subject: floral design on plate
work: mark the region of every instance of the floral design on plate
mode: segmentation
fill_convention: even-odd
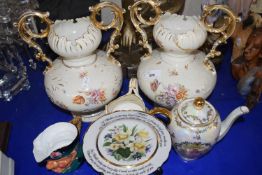
[[[171,108],[175,105],[180,101],[186,99],[188,95],[188,91],[184,86],[179,84],[176,84],[172,85],[170,84],[166,87],[164,87],[164,91],[161,91],[155,98],[158,103],[163,104],[168,107]]]
[[[129,127],[124,124],[123,125],[117,126],[116,126],[108,131],[110,131],[108,134],[104,136],[104,142],[103,146],[106,148],[109,155],[114,157],[117,161],[121,160],[128,161],[139,160],[143,157],[145,157],[148,152],[149,152],[151,147],[149,135],[147,131],[143,130],[138,130],[136,125],[132,128],[127,128]]]
[[[132,124],[128,124],[119,122],[120,123],[110,125],[110,126],[103,130],[100,140],[100,143],[98,143],[99,150],[101,151],[102,156],[109,160],[111,162],[125,166],[133,165],[134,164],[138,164],[145,161],[149,159],[156,149],[157,149],[156,136],[153,129],[146,125],[139,126],[139,123],[132,120]]]

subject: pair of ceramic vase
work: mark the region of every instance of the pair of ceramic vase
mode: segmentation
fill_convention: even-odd
[[[97,112],[102,110],[106,104],[113,100],[119,92],[122,84],[122,78],[121,65],[110,55],[119,46],[113,42],[119,34],[123,23],[123,10],[113,3],[103,2],[91,8],[91,16],[72,20],[57,20],[54,22],[48,18],[48,13],[36,12],[29,11],[22,15],[18,23],[18,30],[23,40],[27,42],[30,46],[38,50],[36,58],[48,62],[48,67],[44,73],[45,77],[45,87],[47,94],[53,103],[64,109],[71,111],[74,116],[81,116],[86,121],[94,121]],[[149,51],[141,60],[137,74],[140,88],[148,97],[156,103],[162,106],[170,109],[177,103],[188,98],[198,97],[207,98],[212,91],[216,82],[216,71],[212,63],[207,59],[220,53],[215,50],[220,43],[224,42],[233,32],[237,19],[234,15],[227,7],[219,5],[204,6],[202,18],[166,13],[160,17],[161,11],[158,3],[151,1],[146,1],[142,0],[137,2],[130,8],[131,19],[138,32],[142,35],[141,45]],[[218,33],[222,33],[222,35],[215,43],[208,56],[197,50],[206,41],[207,31]],[[43,38],[48,36],[48,43],[52,50],[61,56],[53,62],[45,55],[40,47],[32,38]],[[218,28],[212,28],[208,21],[208,17],[216,10],[222,10],[228,15],[224,20],[224,25]],[[112,35],[107,52],[96,50],[101,40],[101,33],[100,29],[106,30],[114,27],[115,30]],[[27,19],[31,17],[38,17],[47,24],[47,28],[40,33],[33,33],[27,25]],[[155,41],[161,48],[153,51],[147,41],[146,34],[140,26],[140,24],[149,25],[155,25],[153,32]],[[97,13],[102,9],[107,7],[111,8],[114,14],[114,18],[110,24],[104,25],[96,19]],[[156,12],[156,16],[147,21],[141,17],[138,10],[142,4],[149,4]]]

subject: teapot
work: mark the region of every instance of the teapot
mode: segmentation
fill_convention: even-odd
[[[227,6],[219,5],[212,5],[204,6],[202,17],[178,15],[167,12],[161,15],[161,10],[157,2],[150,0],[149,1],[141,0],[137,1],[131,8],[131,18],[135,27],[142,37],[140,43],[148,52],[141,59],[138,69],[137,76],[140,89],[153,101],[159,105],[170,109],[180,101],[190,98],[201,96],[201,97],[206,98],[210,95],[215,86],[217,77],[216,71],[214,65],[209,59],[220,54],[216,49],[218,45],[225,42],[232,34],[238,19]],[[210,52],[206,55],[197,49],[205,42],[207,36],[207,32],[221,33],[222,35],[214,44]],[[148,43],[146,33],[140,25],[154,25],[153,32],[154,39],[160,48],[153,50]],[[224,17],[223,25],[215,28],[210,21],[211,14],[218,10],[223,11],[227,16]],[[155,12],[155,16],[146,20],[139,13],[143,4],[150,5]]]
[[[71,111],[74,116],[82,116],[84,121],[90,121],[94,120],[94,113],[99,110],[116,97],[120,90],[122,83],[122,72],[121,65],[110,54],[119,47],[114,42],[115,38],[120,35],[120,31],[123,24],[123,10],[113,3],[106,2],[102,2],[90,8],[91,16],[68,20],[57,20],[54,22],[48,18],[49,12],[29,11],[21,16],[17,25],[20,36],[29,46],[35,48],[38,52],[36,55],[36,59],[49,63],[44,73],[44,82],[47,95],[53,103],[66,110]],[[59,57],[53,61],[46,56],[39,45],[32,39],[40,39],[48,37],[48,43],[51,48]],[[100,29],[106,30],[111,28],[115,28],[110,40],[107,52],[96,50],[100,43],[102,37]],[[38,17],[46,24],[46,28],[39,33],[33,33],[27,24],[27,20],[32,17]],[[98,22],[96,18],[98,13],[104,8],[111,8],[114,15],[114,18],[110,24],[104,25],[103,22]]]
[[[230,113],[225,120],[221,122],[220,116],[214,107],[209,102],[200,97],[195,98],[187,99],[179,103],[170,111],[164,108],[159,107],[152,109],[149,113],[152,115],[160,113],[168,117],[170,121],[168,125],[168,129],[170,133],[172,140],[173,146],[178,154],[186,161],[197,159],[205,154],[210,151],[214,144],[221,140],[225,136],[236,119],[240,116],[249,112],[249,109],[245,106],[241,106],[237,108]]]

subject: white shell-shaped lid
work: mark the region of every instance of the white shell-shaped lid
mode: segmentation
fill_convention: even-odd
[[[203,99],[204,98],[199,97],[198,98],[192,99],[188,99],[184,101],[179,105],[178,110],[179,115],[182,120],[186,123],[192,126],[203,126],[208,125],[211,123],[212,123],[216,116],[216,111],[212,105],[208,102]]]
[[[47,158],[52,152],[58,149],[68,146],[74,141],[78,134],[77,128],[72,124],[71,123],[63,122],[58,122],[48,127],[36,137],[36,138],[33,142],[33,147],[34,145],[33,152],[36,162],[40,162]]]

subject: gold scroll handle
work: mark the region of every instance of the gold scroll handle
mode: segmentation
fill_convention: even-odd
[[[36,38],[40,39],[44,38],[48,36],[50,30],[50,26],[51,26],[53,22],[47,17],[49,17],[49,13],[47,12],[31,11],[27,11],[19,17],[19,22],[14,24],[18,29],[19,34],[22,39],[31,47],[35,48],[37,51],[36,56],[35,54],[36,58],[37,59],[48,63],[47,69],[51,67],[52,65],[52,63],[51,59],[46,56],[41,48],[33,39]],[[34,33],[28,26],[28,22],[27,20],[34,17],[37,17],[41,19],[45,24],[46,22],[46,28],[40,31],[42,32],[39,33]]]
[[[169,125],[172,119],[172,115],[170,111],[168,109],[161,107],[156,107],[152,109],[148,112],[151,116],[152,115],[161,114],[167,118],[169,120],[165,121],[167,120],[161,120],[163,119],[159,118],[166,126]]]
[[[233,33],[235,29],[236,25],[236,23],[240,21],[240,17],[239,19],[228,6],[224,5],[205,5],[203,8],[203,12],[201,18],[201,20],[207,31],[213,33],[221,33],[222,36],[217,39],[214,43],[210,51],[207,55],[205,59],[206,64],[208,60],[208,59],[213,58],[216,56],[218,56],[222,53],[221,52],[216,50],[219,45],[223,43],[226,43],[226,41]],[[213,24],[208,22],[208,17],[212,16],[212,12],[216,11],[219,10],[220,10],[225,13],[223,26],[218,27],[214,27]]]
[[[115,30],[112,34],[109,42],[109,46],[107,50],[107,55],[110,60],[111,61],[116,64],[120,66],[120,63],[116,60],[114,58],[111,54],[117,49],[119,48],[119,45],[114,43],[116,38],[122,34],[120,32],[122,28],[124,19],[123,16],[124,10],[114,3],[110,2],[102,2],[88,9],[91,11],[91,14],[90,18],[93,24],[98,28],[102,30],[107,30],[113,28],[115,28]],[[103,8],[108,8],[112,9],[112,13],[114,14],[114,17],[111,22],[112,23],[105,25],[102,20],[101,22],[97,21],[97,16],[99,13]]]
[[[155,25],[159,20],[162,12],[160,8],[160,4],[159,3],[152,0],[141,0],[136,2],[131,6],[129,7],[130,13],[130,17],[133,24],[136,29],[136,32],[138,32],[141,34],[142,40],[139,40],[139,44],[143,46],[143,48],[147,49],[147,53],[145,53],[144,57],[151,55],[152,51],[152,49],[148,42],[147,34],[146,33],[144,29],[140,26],[141,24],[149,26],[151,25]],[[141,5],[144,5],[142,4],[147,4],[152,7],[152,8],[155,12],[155,16],[153,18],[151,17],[147,20],[143,18],[141,12],[142,10]]]

